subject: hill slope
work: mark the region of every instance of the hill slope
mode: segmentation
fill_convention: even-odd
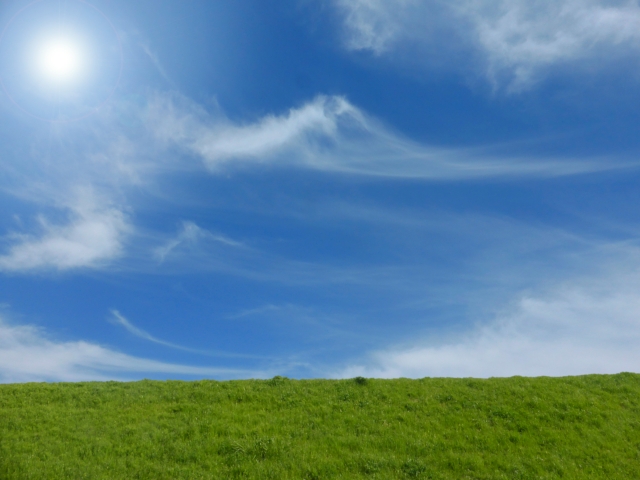
[[[404,478],[462,479],[640,478],[640,374],[555,378],[376,380],[315,380],[295,381],[277,377],[266,381],[230,381],[45,384],[0,385],[0,479],[84,478],[91,479],[183,479],[218,478],[302,479],[359,478],[393,479]]]

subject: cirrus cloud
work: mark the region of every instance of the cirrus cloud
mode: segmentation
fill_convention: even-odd
[[[183,97],[175,95],[159,95],[149,103],[149,127],[159,141],[169,146],[176,146],[200,159],[210,171],[216,173],[232,165],[276,164],[344,174],[396,178],[416,178],[434,180],[453,180],[495,177],[551,177],[604,170],[622,167],[617,161],[593,159],[545,159],[491,154],[485,149],[467,149],[441,148],[420,144],[393,131],[340,96],[320,96],[281,115],[270,115],[249,124],[235,124],[221,114],[211,114]]]

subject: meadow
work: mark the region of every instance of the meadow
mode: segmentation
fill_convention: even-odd
[[[6,384],[0,386],[0,478],[5,479],[456,479],[640,479],[640,375],[625,373],[558,378],[446,379],[410,379],[290,380],[279,376],[269,380],[210,381],[167,381]]]

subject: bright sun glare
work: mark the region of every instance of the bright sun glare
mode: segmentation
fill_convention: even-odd
[[[73,80],[79,75],[82,64],[82,56],[79,47],[73,42],[67,39],[55,39],[48,42],[40,49],[38,57],[38,62],[40,70],[48,79],[58,82],[65,82]]]

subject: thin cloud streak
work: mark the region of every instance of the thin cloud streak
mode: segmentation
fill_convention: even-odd
[[[158,55],[151,51],[150,47],[145,43],[140,42],[139,46],[142,50],[147,56],[150,60],[162,78],[170,85],[174,85],[174,83],[167,73],[166,70],[160,61]]]
[[[159,141],[179,147],[201,159],[209,170],[215,173],[232,166],[263,165],[286,165],[330,172],[391,178],[415,178],[431,180],[458,180],[497,177],[553,177],[620,168],[626,166],[612,161],[557,159],[547,160],[497,156],[476,150],[448,149],[425,146],[405,138],[387,128],[340,96],[321,96],[280,116],[268,116],[252,124],[237,125],[220,115],[210,115],[198,106],[179,96],[159,95],[150,103],[149,126]]]
[[[221,235],[217,235],[203,229],[193,222],[186,221],[182,223],[182,228],[176,237],[166,242],[165,244],[154,249],[154,254],[159,261],[163,262],[168,255],[179,247],[186,245],[194,245],[203,240],[210,240],[221,243],[226,246],[235,247],[243,247],[242,243],[230,239]]]
[[[196,354],[200,355],[220,357],[233,358],[262,359],[267,359],[267,357],[250,355],[236,354],[204,350],[195,349],[162,340],[139,328],[134,325],[117,310],[114,309],[109,312],[112,314],[111,320],[112,322],[123,327],[130,333],[142,339],[170,348]]]
[[[161,345],[180,350],[196,353],[201,353],[200,351],[192,349],[158,339],[147,332],[135,326],[124,317],[119,311],[114,309],[110,312],[112,316],[112,322],[122,326],[129,332],[134,335],[145,340]]]
[[[339,203],[331,203],[306,211],[279,212],[299,217],[294,221],[309,223],[315,228],[341,224],[371,232],[367,240],[367,248],[376,248],[380,253],[365,265],[348,257],[332,262],[302,262],[289,258],[285,252],[279,254],[252,247],[250,242],[242,248],[229,247],[217,242],[201,239],[192,244],[178,246],[164,259],[162,273],[210,271],[268,285],[297,288],[308,288],[322,296],[330,292],[332,301],[361,301],[365,316],[382,325],[389,315],[403,315],[417,325],[421,324],[420,318],[429,310],[431,324],[436,321],[435,312],[450,311],[450,317],[467,322],[466,311],[481,312],[482,320],[489,320],[494,308],[523,289],[538,287],[546,282],[560,280],[568,275],[588,275],[598,268],[596,264],[616,259],[625,248],[623,244],[598,239],[556,226],[533,225],[509,218],[472,214],[460,214],[423,210],[416,211]],[[268,305],[254,313],[276,319],[283,306]],[[452,255],[456,258],[444,265],[440,259]],[[253,311],[247,310],[237,314],[239,319]],[[435,244],[430,241],[436,234],[440,240]]]

